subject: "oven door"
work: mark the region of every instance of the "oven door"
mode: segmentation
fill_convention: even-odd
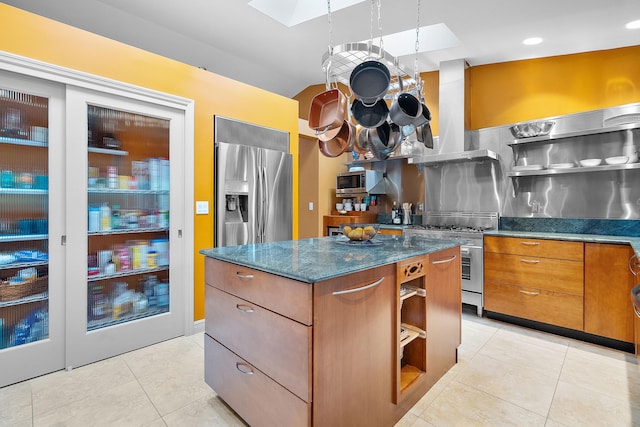
[[[461,245],[462,283],[462,290],[467,291],[481,293],[483,292],[483,249],[481,246],[469,245]]]

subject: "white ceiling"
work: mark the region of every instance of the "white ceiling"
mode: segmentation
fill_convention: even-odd
[[[287,27],[249,5],[249,0],[48,0],[10,0],[5,3],[195,66],[289,97],[293,96],[313,84],[323,83],[322,58],[329,45],[329,23],[326,15]],[[508,61],[615,48],[640,44],[640,29],[626,30],[625,23],[640,19],[640,0],[421,0],[420,25],[445,24],[460,42],[456,46],[418,54],[420,72],[437,70],[441,61],[463,58],[472,66]],[[371,1],[363,1],[332,13],[332,45],[370,39],[371,30]],[[416,29],[416,0],[382,0],[382,34],[387,34]],[[400,57],[402,67],[413,75],[414,54]],[[521,41],[532,36],[543,37],[544,43],[534,46],[524,46]],[[320,2],[326,10],[327,0],[298,0],[297,7]],[[377,34],[377,19],[374,23],[374,42]],[[413,51],[413,40],[407,51]]]

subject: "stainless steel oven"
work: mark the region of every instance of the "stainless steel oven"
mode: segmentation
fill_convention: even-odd
[[[476,307],[478,316],[482,316],[483,308],[483,279],[484,275],[483,268],[483,231],[498,229],[498,213],[433,212],[427,212],[424,217],[422,226],[412,226],[404,229],[403,234],[407,236],[419,236],[440,239],[453,239],[465,241],[461,246],[462,282],[462,302]]]

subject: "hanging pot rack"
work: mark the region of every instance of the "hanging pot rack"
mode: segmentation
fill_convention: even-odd
[[[392,75],[388,91],[384,99],[393,99],[400,88],[398,78],[402,78],[402,84],[405,90],[414,91],[419,91],[420,82],[417,82],[415,78],[409,74],[400,67],[398,58],[385,51],[378,46],[363,42],[352,42],[333,47],[322,56],[322,71],[327,74],[330,81],[342,83],[349,87],[350,75],[354,68],[361,63],[370,59],[374,59],[384,64],[390,70]]]

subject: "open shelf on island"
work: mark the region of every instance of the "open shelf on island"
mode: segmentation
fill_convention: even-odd
[[[416,380],[422,375],[426,373],[413,365],[406,364],[401,368],[400,379],[400,393],[406,390]]]
[[[419,337],[426,340],[426,331],[423,330],[415,326],[405,323],[401,323],[400,340],[400,346],[404,347],[408,344],[415,339]]]

